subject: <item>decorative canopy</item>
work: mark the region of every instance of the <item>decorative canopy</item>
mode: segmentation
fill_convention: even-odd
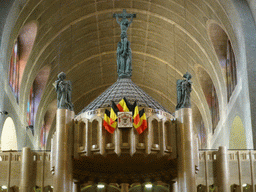
[[[132,81],[130,78],[122,78],[120,79],[119,79],[111,86],[104,92],[93,101],[78,114],[80,114],[87,111],[94,110],[100,108],[110,107],[111,105],[111,101],[114,101],[117,105],[124,97],[131,103],[133,103],[136,99],[139,107],[148,107],[153,109],[160,110],[167,112],[168,112],[166,109],[157,102],[150,96],[147,94],[140,88],[134,83]]]

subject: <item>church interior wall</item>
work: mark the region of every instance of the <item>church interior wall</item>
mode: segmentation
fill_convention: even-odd
[[[237,30],[238,44],[239,42],[240,62],[241,67],[240,69],[242,84],[243,91],[245,94],[240,102],[243,104],[243,111],[245,116],[244,122],[251,123],[252,128],[251,129],[253,133],[254,147],[255,145],[255,135],[256,119],[254,118],[256,115],[256,102],[254,98],[256,90],[255,84],[256,82],[255,75],[256,67],[255,63],[256,57],[256,51],[255,46],[256,38],[254,34],[256,33],[256,29],[254,21],[252,15],[248,6],[245,2],[236,1],[235,6],[236,10],[238,11],[241,23],[241,26],[236,29]],[[237,19],[236,22],[234,21],[234,26],[239,26]],[[249,130],[249,126],[245,128]],[[250,83],[246,83],[247,80]],[[230,17],[232,19],[236,19],[234,18]],[[251,121],[248,119],[251,118]]]
[[[1,4],[0,9],[0,37],[2,37],[3,31],[5,26],[7,15],[8,17],[9,12],[12,8],[13,2],[16,0],[8,0],[10,1],[1,0],[0,3]],[[1,39],[0,41],[1,43]]]
[[[255,25],[256,23],[256,2],[253,0],[247,0],[248,4],[250,8],[250,10],[252,13],[254,19]]]
[[[220,122],[222,127],[221,129],[217,129],[217,130],[216,134],[214,134],[211,140],[211,147],[209,148],[217,149],[219,145],[220,146],[225,146],[229,149],[229,144],[231,128],[232,128],[233,122],[236,116],[238,116],[242,119],[243,125],[245,129],[246,139],[246,144],[248,149],[253,149],[253,140],[251,127],[250,118],[250,114],[248,114],[248,111],[246,105],[249,105],[249,103],[243,102],[241,101],[246,101],[247,95],[241,90],[238,95],[235,101],[232,105],[232,107],[228,108],[228,113],[226,118],[224,122]],[[242,149],[242,146],[239,148]]]
[[[250,83],[248,83],[248,76],[250,80],[250,74],[247,74],[247,70],[244,70],[249,66],[254,65],[246,60],[247,55],[245,47],[247,47],[249,42],[248,39],[248,35],[244,34],[245,28],[256,27],[250,23],[244,23],[243,20],[247,20],[248,18],[252,18],[248,9],[246,2],[240,3],[237,1],[221,1],[221,3],[227,12],[229,16],[232,26],[234,33],[234,37],[230,36],[233,46],[236,57],[238,83],[231,97],[230,102],[226,104],[222,109],[227,111],[225,111],[225,117],[220,123],[221,130],[214,135],[212,139],[212,147],[215,148],[220,144],[224,142],[224,143],[229,144],[223,141],[221,142],[219,138],[222,133],[226,133],[225,136],[228,141],[229,137],[230,130],[235,116],[237,113],[241,117],[244,124],[246,130],[247,146],[249,148],[253,148],[252,137],[252,128],[255,125],[252,122],[254,118],[251,118],[251,112],[254,110],[249,107],[252,105],[248,95],[252,95],[252,91],[249,91],[248,84],[254,84],[249,80]],[[240,13],[244,11],[248,13],[245,15]],[[222,129],[228,129],[225,131]]]
[[[250,125],[251,113],[254,114],[253,106],[250,110],[250,105],[254,106],[253,101],[252,95],[250,101],[251,102],[246,103],[249,91],[253,95],[254,92],[253,83],[249,84],[250,87],[248,91],[248,84],[247,78],[249,77],[249,81],[253,82],[254,75],[253,77],[254,68],[253,64],[254,54],[255,51],[249,43],[254,41],[252,35],[243,33],[256,26],[249,23],[238,22],[250,16],[252,21],[252,17],[248,12],[249,8],[245,5],[239,7],[239,3],[233,0],[231,8],[226,7],[230,1],[226,0],[221,2],[231,20],[232,28],[228,25],[225,25],[227,21],[223,21],[225,26],[227,27],[227,31],[231,38],[237,58],[238,83],[237,87],[242,87],[235,90],[232,97],[234,97],[230,104],[225,104],[225,99],[221,98],[222,102],[223,119],[218,126],[219,131],[217,133],[209,137],[212,139],[211,146],[214,147],[221,143],[219,138],[222,133],[225,133],[225,137],[228,138],[229,128],[232,124],[233,113],[234,111],[239,114],[243,121],[246,129],[248,147],[253,145],[252,144],[250,136],[251,123]],[[24,135],[26,124],[24,120],[26,114],[22,112],[25,107],[27,97],[27,93],[30,88],[31,84],[27,83],[32,79],[31,72],[27,68],[24,75],[28,75],[29,80],[23,83],[24,91],[21,96],[24,103],[18,106],[7,83],[8,76],[9,56],[12,48],[12,44],[19,32],[22,25],[33,18],[34,16],[27,17],[22,14],[17,24],[17,18],[22,11],[21,7],[25,4],[21,1],[16,1],[11,9],[11,10],[17,14],[11,14],[6,18],[4,18],[8,23],[2,31],[1,53],[0,58],[4,66],[0,69],[5,83],[5,96],[0,95],[2,103],[8,103],[5,106],[5,110],[9,111],[14,114],[13,120],[19,125],[16,127],[22,127],[21,136]],[[39,143],[39,139],[32,136],[28,132],[31,145],[35,142]],[[43,95],[43,103],[45,103],[52,99],[45,95]],[[239,9],[243,9],[247,14],[245,17],[241,12],[238,16]],[[46,92],[52,91],[52,87],[47,84]],[[40,134],[40,123],[37,124],[37,135]],[[94,97],[104,90],[99,89],[93,95]],[[18,141],[20,149],[24,144],[24,141]],[[221,92],[222,88],[215,87],[218,88],[220,97],[224,97]],[[217,84],[223,85],[223,82],[217,83],[217,79],[212,79]],[[167,106],[169,100],[167,99],[163,101]],[[43,113],[38,116],[39,119],[43,119]],[[40,104],[39,108],[44,108],[45,104]],[[34,67],[33,72],[39,71],[40,70]],[[39,144],[34,144],[33,148],[37,148]],[[234,7],[238,10],[232,13]],[[3,12],[3,18],[7,14]],[[84,100],[83,96],[78,100]],[[25,140],[22,137],[17,140]],[[35,64],[30,63],[30,67]],[[169,104],[172,108],[173,108],[173,104]],[[249,3],[250,7],[254,5]],[[256,122],[251,124],[255,126]],[[145,85],[144,89],[148,89]],[[155,95],[159,94],[155,91]],[[243,70],[247,67],[248,70]],[[7,6],[11,6],[11,3]],[[163,99],[159,97],[159,100]],[[0,118],[4,118],[2,115]],[[32,6],[28,8],[32,8]]]

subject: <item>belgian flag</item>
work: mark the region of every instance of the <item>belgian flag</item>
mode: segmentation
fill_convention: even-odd
[[[141,134],[147,127],[147,122],[144,107],[140,112],[137,105],[137,103],[134,109],[133,120],[133,125],[139,134]]]
[[[105,112],[104,116],[104,120],[103,125],[105,128],[109,133],[113,133],[115,130],[117,126],[117,115],[118,109],[115,103],[112,100],[112,107],[110,111],[106,109]]]
[[[130,105],[129,101],[128,103],[125,97],[119,102],[119,105],[118,103],[117,107],[120,112],[129,112],[130,111],[128,106],[130,106]]]
[[[110,115],[110,111],[107,109],[105,109],[105,111],[103,125],[105,128],[109,133],[113,133],[115,131],[117,124],[117,122],[112,122],[112,123],[111,125]]]

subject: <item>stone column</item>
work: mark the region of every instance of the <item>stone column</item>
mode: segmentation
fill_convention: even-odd
[[[177,181],[173,181],[175,182],[171,183],[171,192],[178,192],[178,188]]]
[[[129,184],[127,183],[122,183],[121,186],[121,192],[128,192],[129,190]]]
[[[33,170],[33,165],[32,154],[30,148],[26,147],[22,149],[22,153],[21,170],[21,179],[20,188],[20,192],[25,192],[32,191],[33,185],[33,178],[35,178],[36,177],[32,175],[34,171]]]
[[[217,167],[218,175],[217,173],[218,183],[218,191],[223,192],[229,191],[230,190],[229,185],[229,176],[228,159],[228,155],[227,150],[225,146],[220,146],[217,155]]]
[[[193,134],[192,109],[190,108],[181,108],[175,112],[175,116],[177,119],[177,149],[178,157],[178,176],[177,180],[178,184],[178,191],[187,192],[196,192],[196,183],[195,168],[194,145]]]
[[[80,186],[80,182],[78,180],[74,180],[73,187],[73,192],[80,192],[81,191]]]
[[[74,112],[67,109],[57,109],[56,124],[56,153],[54,181],[54,191],[59,192],[71,192],[73,189],[73,174],[72,157],[73,145],[72,141],[73,135],[72,136],[73,130],[72,132],[73,126]]]

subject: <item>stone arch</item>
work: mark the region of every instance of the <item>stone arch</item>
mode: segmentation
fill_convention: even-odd
[[[7,118],[4,123],[1,136],[1,150],[16,150],[18,149],[17,142],[17,138],[15,126],[14,122],[11,117],[7,117]]]
[[[148,118],[148,130],[149,138],[150,138],[148,142],[148,147],[150,148],[147,150],[151,150],[151,148],[157,149],[158,150],[160,146],[160,141],[161,121],[162,123],[161,119],[158,118],[157,115],[153,115]]]
[[[245,149],[247,148],[246,139],[245,129],[243,125],[243,123],[240,117],[238,115],[234,118],[230,132],[229,143],[229,148],[232,149]]]
[[[216,54],[219,60],[219,64],[222,70],[222,73],[225,80],[227,93],[227,100],[229,103],[229,101],[236,86],[237,82],[237,71],[235,55],[233,48],[232,43],[226,31],[220,25],[215,22],[210,22],[208,25],[208,33]]]
[[[40,144],[41,148],[45,148],[45,144],[47,147],[48,148],[50,144],[50,140],[56,128],[52,126],[56,124],[55,121],[56,117],[57,105],[57,100],[55,100],[51,102],[47,109],[47,110],[44,115],[42,125],[41,123],[40,132]]]
[[[99,122],[95,119],[91,122],[91,126],[92,130],[91,128],[92,138],[92,147],[95,146],[97,146],[94,148],[98,148],[99,144]]]
[[[24,70],[35,41],[36,36],[38,27],[36,21],[31,21],[24,25],[21,29],[17,37],[13,43],[12,53],[11,56],[9,68],[9,83],[14,94],[18,102],[19,100],[19,95],[23,74]]]
[[[212,80],[212,79],[208,73],[205,69],[201,67],[197,67],[196,71],[197,75],[199,81],[204,94],[208,105],[211,117],[212,126],[209,127],[212,127],[212,133],[214,133],[220,119],[219,98],[218,100],[218,98],[215,86]]]
[[[168,153],[169,152],[173,152],[175,155],[177,146],[176,147],[177,140],[176,123],[170,119],[166,119],[162,121],[163,131],[163,140],[162,142],[164,147],[164,151]]]
[[[86,122],[85,122],[81,120],[81,121],[78,122],[78,129],[79,135],[77,136],[79,136],[78,140],[79,146],[79,150],[85,150],[86,140],[87,131],[86,126]]]
[[[192,115],[193,121],[193,126],[194,130],[193,130],[197,137],[199,141],[199,148],[202,149],[207,148],[208,133],[209,131],[205,125],[204,119],[203,118],[201,112],[196,104],[194,104],[193,106],[192,104],[193,117]]]
[[[103,119],[97,116],[94,116],[93,118],[89,120],[89,135],[91,143],[89,144],[91,145],[90,147],[92,151],[97,151],[101,149],[102,149],[102,145],[103,145],[101,141],[103,137],[102,120]]]
[[[43,91],[44,91],[46,84],[47,83],[51,68],[50,66],[45,66],[40,70],[34,80],[32,85],[30,89],[29,95],[27,103],[27,111],[26,113],[28,126],[29,125],[35,126],[36,116],[39,105]]]

